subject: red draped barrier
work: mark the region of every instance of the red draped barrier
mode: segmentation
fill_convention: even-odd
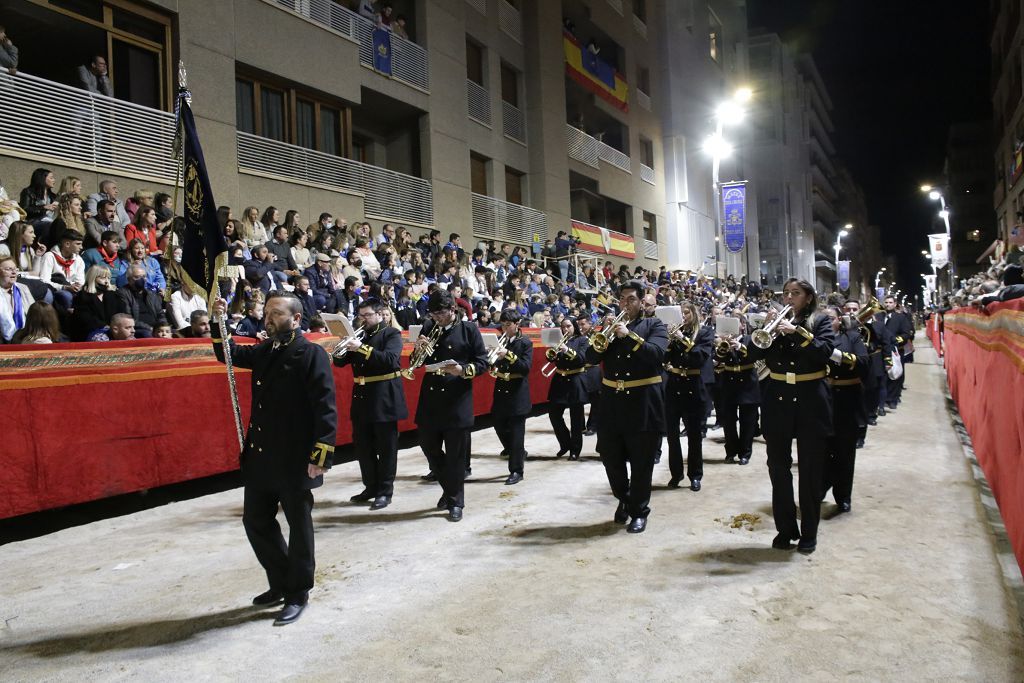
[[[1024,298],[1009,302],[989,305],[986,310],[960,308],[946,313],[944,325],[945,361],[950,391],[970,435],[977,458],[994,493],[1019,565],[1024,569]]]
[[[943,356],[942,340],[939,328],[940,320],[938,313],[933,313],[926,322],[925,329],[926,334],[931,341],[934,348],[939,357]]]
[[[215,360],[209,340],[150,340],[137,341],[0,347],[0,444],[0,519],[227,472],[238,468],[238,448],[224,367]],[[337,444],[351,444],[351,423],[348,418],[353,372],[347,368],[335,368],[339,418]],[[537,330],[527,331],[535,340],[534,364],[530,379],[533,403],[545,403],[549,381],[540,374],[545,349],[536,341]],[[490,413],[494,379],[485,374],[474,379],[474,412],[478,416]],[[413,381],[404,383],[410,418],[400,423],[400,431],[415,430],[413,418],[422,378],[421,370]],[[250,394],[248,370],[236,373],[244,424],[248,419]],[[338,338],[315,334],[312,339],[331,350]]]

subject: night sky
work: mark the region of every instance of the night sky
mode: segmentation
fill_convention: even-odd
[[[920,193],[919,186],[941,174],[948,128],[952,122],[991,120],[988,0],[939,0],[931,3],[906,0],[748,0],[749,27],[761,27],[779,34],[789,46],[812,53],[833,102],[834,141],[839,155],[864,190],[871,222],[880,228],[883,254],[895,254],[899,260],[900,288],[905,292],[918,292],[921,272],[928,272],[919,251],[927,248],[927,235],[937,207]]]

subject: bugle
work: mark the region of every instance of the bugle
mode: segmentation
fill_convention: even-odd
[[[751,335],[751,340],[754,345],[762,349],[766,349],[771,346],[776,336],[776,330],[780,322],[784,319],[791,320],[793,316],[791,315],[792,309],[792,305],[787,305],[778,312],[776,318],[769,322],[763,328],[754,331]]]
[[[413,371],[422,366],[428,357],[432,355],[444,329],[439,325],[435,324],[421,345],[417,339],[417,345],[412,351],[410,355],[410,363],[408,368],[401,371],[402,377],[408,380],[412,380],[414,376]]]
[[[568,348],[568,342],[573,334],[573,330],[569,330],[560,340],[555,346],[550,347],[546,350],[545,355],[548,361],[541,369],[542,376],[547,377],[551,377],[557,369],[557,367],[554,362],[558,354],[564,351]]]
[[[590,344],[597,352],[602,353],[606,351],[612,340],[612,331],[615,326],[624,321],[627,314],[627,312],[624,308],[609,324],[591,333],[588,339]]]
[[[348,337],[344,338],[336,345],[332,354],[336,358],[342,358],[347,354],[348,350],[346,347],[349,342],[354,340],[361,342],[365,336],[365,331],[362,326],[355,330],[354,334]]]

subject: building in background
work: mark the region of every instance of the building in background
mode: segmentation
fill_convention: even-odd
[[[1024,46],[1024,31],[1020,31],[1022,23],[1021,3],[1017,0],[991,0],[992,29],[990,42],[994,145],[994,185],[993,200],[998,238],[1006,240],[1010,231],[1017,223],[1016,215],[1024,209],[1024,183],[1020,180],[1024,172],[1024,102],[1022,98],[1022,50]],[[964,237],[954,233],[954,241]]]
[[[946,200],[950,209],[950,224],[951,236],[950,255],[954,262],[956,276],[966,277],[979,271],[983,266],[975,262],[997,236],[995,214],[992,204],[994,187],[991,165],[993,150],[991,120],[953,124],[950,128],[947,140],[944,170]],[[945,232],[945,224],[940,219],[937,231]]]

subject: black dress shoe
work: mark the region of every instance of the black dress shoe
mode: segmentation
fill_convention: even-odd
[[[858,449],[864,448],[865,444],[864,439],[858,439],[855,444],[855,448]]]
[[[464,470],[464,480],[469,479],[472,475],[472,470],[471,468]]]
[[[454,506],[449,509],[448,519],[452,522],[458,522],[462,520],[463,516],[463,507]]]
[[[564,456],[565,454],[569,452],[569,448],[564,448],[566,449],[560,449],[556,454],[556,458],[560,458]]]
[[[669,488],[679,488],[681,482],[684,477],[672,477],[667,484]]]
[[[580,460],[580,454],[578,453],[570,453],[568,457],[568,460],[572,461],[576,461]]]
[[[877,417],[882,417],[886,415],[886,411],[885,411],[884,407],[879,407],[878,411],[877,412]]]
[[[424,481],[433,482],[437,481],[437,476],[432,470],[425,475],[423,475],[419,478]]]
[[[877,426],[877,417],[875,416],[869,416],[867,420],[867,424],[870,426]]]
[[[258,595],[252,599],[252,604],[255,606],[263,607],[275,605],[283,601],[283,594],[282,592],[271,589],[259,595]]]
[[[730,463],[734,461],[736,457],[734,454],[727,454],[725,457],[725,462]]]
[[[596,431],[592,429],[588,429],[583,432],[584,436],[592,436],[596,434]]]
[[[851,510],[851,504],[848,500],[843,502],[839,503],[839,513],[849,513]]]
[[[530,459],[530,455],[529,452],[524,450],[524,460],[528,460]]]
[[[374,495],[367,490],[365,490],[360,493],[352,496],[348,499],[352,502],[366,502],[374,499]]]
[[[706,429],[714,430],[721,429],[721,427],[720,423],[716,422]]]
[[[615,512],[613,519],[615,523],[620,524],[626,524],[628,520],[628,515],[626,505],[624,502],[620,502]]]
[[[793,548],[791,541],[799,539],[799,535],[795,536],[784,533],[780,533],[775,536],[772,543],[772,547],[776,549],[789,550]]]
[[[286,604],[273,622],[273,626],[282,626],[290,624],[296,621],[300,617],[306,606],[305,604]]]
[[[697,492],[701,490],[701,479],[697,478],[691,480],[690,487],[691,491]]]
[[[512,472],[508,477],[504,483],[507,485],[513,485],[518,483],[524,479],[523,474],[516,472]]]
[[[642,533],[646,529],[647,519],[646,517],[634,517],[627,528],[627,533]]]
[[[750,457],[748,456],[740,456],[738,460],[739,465],[746,465],[749,463]]]
[[[507,450],[502,450],[499,455],[499,456],[503,458],[509,458]]]
[[[659,454],[655,457],[654,464],[660,464],[661,460],[661,455]]]
[[[437,509],[441,510],[442,509],[446,509],[448,506],[447,502],[446,497],[442,495],[438,500],[436,505]]]
[[[377,510],[385,508],[390,504],[392,498],[385,496],[377,496],[374,500],[370,507],[371,510]]]
[[[814,552],[816,548],[816,539],[802,539],[798,543],[797,549],[799,553],[806,554],[810,554]]]

